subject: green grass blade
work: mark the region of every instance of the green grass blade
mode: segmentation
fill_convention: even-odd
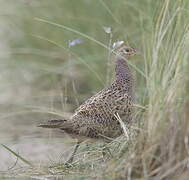
[[[32,167],[34,167],[34,165],[30,162],[15,152],[5,145],[3,144],[1,144],[4,148],[14,155],[19,159],[28,165]]]
[[[101,42],[97,40],[92,37],[85,34],[72,28],[65,26],[61,24],[59,24],[46,20],[38,18],[35,18],[35,20],[46,23],[59,27],[71,32],[72,32],[81,36],[85,37],[85,38],[90,40],[94,42],[107,49],[108,49],[108,46],[107,46]]]
[[[112,17],[116,23],[121,24],[117,18],[116,17],[111,10],[106,4],[103,0],[99,0],[99,1],[102,5]]]

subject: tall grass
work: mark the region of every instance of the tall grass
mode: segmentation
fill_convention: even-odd
[[[102,145],[96,142],[88,147],[84,144],[80,149],[75,162],[68,167],[61,163],[49,167],[45,166],[33,169],[33,174],[40,171],[39,178],[52,176],[70,179],[166,179],[182,179],[187,178],[189,145],[188,138],[188,90],[189,26],[189,2],[185,0],[168,0],[150,1],[146,0],[124,1],[88,1],[58,0],[48,1],[28,1],[28,3],[8,1],[4,4],[12,8],[12,14],[4,12],[3,17],[3,22],[9,30],[13,37],[7,40],[9,51],[6,58],[1,58],[3,66],[4,80],[1,84],[1,89],[5,88],[4,94],[8,96],[4,101],[8,107],[14,101],[13,115],[17,116],[18,111],[24,112],[31,117],[39,113],[44,113],[43,117],[47,119],[51,116],[65,116],[65,112],[73,111],[77,104],[103,87],[112,77],[108,77],[103,73],[107,67],[109,42],[118,40],[122,40],[139,49],[143,56],[137,57],[131,66],[136,72],[136,103],[140,105],[136,110],[135,118],[138,123],[131,128],[133,132],[137,131],[137,136],[132,137],[129,141],[123,137],[119,137],[107,146],[110,152],[106,157],[102,157]],[[68,45],[68,41],[79,37],[85,42],[70,49]],[[111,39],[103,30],[104,26],[113,28]],[[10,115],[10,111],[2,109],[3,115]],[[109,67],[108,74],[113,73],[113,67]],[[7,95],[5,85],[9,87],[9,94]],[[74,69],[74,74],[69,72]],[[23,122],[26,116],[22,116]],[[42,168],[44,172],[40,173]]]

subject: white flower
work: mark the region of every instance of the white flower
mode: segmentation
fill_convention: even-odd
[[[105,27],[104,25],[103,30],[108,34],[112,33],[112,28],[110,27]]]
[[[113,49],[115,49],[121,46],[124,42],[125,41],[117,41],[113,43]]]
[[[83,40],[82,40],[78,38],[77,39],[71,40],[69,40],[69,47],[70,47],[83,43]]]

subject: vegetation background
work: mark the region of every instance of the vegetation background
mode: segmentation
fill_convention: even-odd
[[[189,141],[188,137],[189,127],[188,117],[189,99],[188,73],[189,65],[189,0],[183,0],[61,0],[0,0],[0,93],[0,118],[1,122],[0,131],[0,159],[1,179],[9,179],[13,178],[24,179],[136,179],[187,179],[189,175],[188,171],[189,161]],[[134,117],[137,123],[132,130],[137,132],[137,137],[127,141],[124,136],[119,138],[106,146],[112,154],[106,157],[102,157],[102,145],[98,142],[88,146],[84,143],[80,148],[75,162],[68,167],[63,164],[75,144],[70,144],[71,138],[61,138],[62,134],[36,128],[37,123],[50,119],[69,116],[79,104],[111,82],[114,75],[113,62],[110,58],[109,48],[112,43],[121,39],[141,52],[141,56],[136,57],[130,64],[136,76],[136,108]],[[70,42],[78,38],[83,41],[80,45],[70,46]],[[107,28],[111,28],[112,32],[107,32]]]

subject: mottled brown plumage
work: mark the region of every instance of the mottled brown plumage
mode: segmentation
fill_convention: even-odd
[[[88,138],[97,139],[102,139],[109,140],[116,137],[120,136],[122,133],[122,128],[119,121],[116,116],[118,114],[121,119],[128,127],[131,123],[132,117],[132,106],[134,93],[133,90],[133,76],[131,72],[127,63],[127,60],[136,53],[135,49],[131,48],[124,45],[116,51],[115,62],[115,71],[116,73],[114,82],[108,87],[102,90],[84,102],[81,106],[76,109],[74,114],[69,119],[65,120],[51,120],[44,124],[40,124],[39,127],[48,128],[56,128],[60,129],[69,134],[73,137],[78,139],[78,142],[72,155],[66,163],[72,163],[74,155],[78,147],[80,142],[84,139]]]
[[[128,58],[136,53],[134,49],[124,45],[117,50],[115,58],[115,66],[116,77],[113,83],[109,87],[105,88],[84,102],[80,107],[75,110],[75,112],[71,118],[67,120],[53,120],[49,121],[45,124],[40,124],[39,127],[50,128],[58,128],[73,136],[78,137],[85,137],[98,139],[108,138],[114,138],[122,134],[122,129],[118,120],[115,115],[119,114],[120,118],[127,124],[131,123],[132,115],[133,89],[133,76],[128,66],[127,62]]]

